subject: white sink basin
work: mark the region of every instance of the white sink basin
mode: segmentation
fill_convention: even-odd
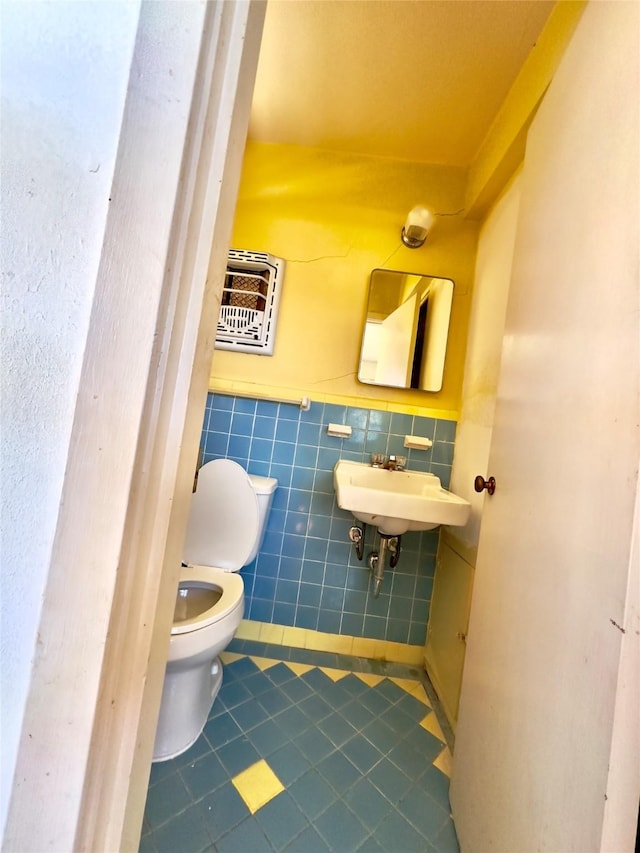
[[[334,486],[339,507],[350,511],[358,520],[378,527],[379,531],[391,535],[399,535],[410,530],[429,530],[441,524],[459,526],[466,524],[470,510],[469,502],[442,488],[439,478],[433,474],[411,471],[395,471],[378,468],[362,463],[339,460],[334,469]]]

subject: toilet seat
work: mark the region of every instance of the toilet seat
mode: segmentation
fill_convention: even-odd
[[[220,568],[198,565],[188,565],[181,573],[179,589],[189,584],[206,589],[218,590],[222,593],[219,599],[212,605],[188,618],[172,624],[171,635],[175,636],[199,630],[222,620],[239,606],[243,606],[244,594],[244,586],[242,578],[239,574],[227,572]]]

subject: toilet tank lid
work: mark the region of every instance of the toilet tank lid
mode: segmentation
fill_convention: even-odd
[[[273,493],[278,485],[278,480],[275,478],[251,474],[249,474],[249,478],[253,485],[256,494],[261,494],[268,495]]]

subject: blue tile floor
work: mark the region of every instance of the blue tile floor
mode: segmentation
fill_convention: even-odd
[[[140,853],[199,853],[203,851],[250,853],[335,851],[341,853],[373,851],[457,853],[459,849],[449,807],[449,752],[416,668],[278,647],[278,656],[248,655],[237,640],[224,655],[224,680],[204,732],[191,749],[174,760],[152,765]]]

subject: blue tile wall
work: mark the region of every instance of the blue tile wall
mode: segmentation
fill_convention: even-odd
[[[386,570],[382,594],[376,599],[370,587],[367,555],[375,549],[373,529],[368,527],[364,561],[359,562],[347,533],[355,520],[351,514],[336,507],[332,472],[338,458],[368,462],[370,452],[407,455],[409,469],[434,472],[445,487],[449,486],[456,427],[455,421],[314,402],[307,413],[290,404],[254,400],[219,394],[208,394],[201,442],[205,462],[215,458],[232,458],[251,473],[279,479],[261,552],[253,563],[241,570],[245,585],[245,618],[327,632],[420,645],[425,641],[439,530],[403,534],[401,559],[394,570]],[[404,437],[408,433],[432,438],[433,447],[428,451],[404,449]],[[347,440],[326,435],[328,423],[351,424],[353,433]]]

